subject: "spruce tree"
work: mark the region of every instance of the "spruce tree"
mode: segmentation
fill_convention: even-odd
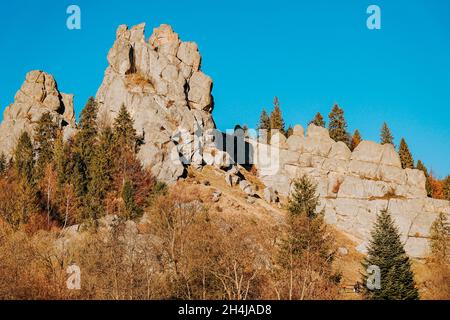
[[[35,161],[35,157],[33,145],[30,137],[27,132],[23,132],[19,138],[14,155],[14,164],[17,175],[26,182],[30,184],[33,183],[33,177]]]
[[[88,184],[88,191],[86,197],[86,211],[85,216],[93,220],[97,219],[104,215],[105,210],[105,206],[104,204],[108,191],[110,191],[113,179],[113,157],[114,159],[113,148],[114,144],[113,135],[111,128],[107,127],[102,132],[100,136],[98,145],[95,149],[90,165],[88,169],[89,170],[90,180]]]
[[[134,198],[135,194],[134,193],[134,187],[131,181],[127,179],[124,184],[122,190],[122,198],[124,206],[124,213],[126,220],[130,220],[134,219],[138,217],[142,214],[142,209],[138,207]]]
[[[306,175],[294,181],[294,189],[290,198],[288,208],[289,212],[287,237],[280,248],[279,257],[281,268],[278,281],[280,288],[279,292],[282,299],[330,299],[336,296],[339,280],[339,276],[333,272],[332,267],[335,255],[335,241],[333,235],[328,232],[323,213],[318,211],[319,199],[316,195],[316,187]],[[323,290],[313,290],[315,286],[321,287]]]
[[[263,109],[261,114],[258,126],[258,135],[264,137],[268,140],[263,142],[265,142],[269,143],[271,134],[270,132],[271,130],[270,118],[267,113],[265,109]]]
[[[320,112],[319,112],[315,115],[314,119],[308,124],[313,124],[317,126],[325,128],[325,126],[326,124],[324,119]]]
[[[55,139],[56,140],[58,132],[58,125],[54,121],[52,116],[49,112],[45,112],[38,121],[35,129],[34,138],[37,153],[36,176],[38,179],[42,178],[47,165],[53,160]]]
[[[271,130],[277,130],[281,133],[284,134],[286,133],[285,128],[285,123],[283,119],[282,113],[280,105],[279,100],[276,96],[274,102],[274,109],[271,114],[270,119],[270,126]]]
[[[114,123],[114,140],[117,147],[121,150],[131,150],[135,153],[137,150],[137,144],[138,138],[136,132],[134,128],[134,121],[128,111],[124,104],[122,106]]]
[[[378,216],[373,230],[371,234],[372,238],[369,244],[367,256],[363,262],[363,266],[366,271],[371,266],[376,266],[380,268],[381,274],[381,288],[372,290],[364,286],[364,292],[367,299],[374,300],[414,300],[419,298],[419,294],[414,281],[414,275],[411,269],[411,262],[405,251],[402,243],[400,239],[400,235],[389,213],[384,209]],[[366,285],[369,275],[363,274],[363,283]]]
[[[263,109],[261,114],[260,117],[258,128],[260,130],[265,130],[269,131],[270,129],[270,118],[267,113],[265,109]]]
[[[443,184],[443,193],[444,199],[450,201],[450,175],[449,175],[444,179]]]
[[[406,168],[413,169],[414,167],[414,161],[412,155],[409,150],[408,146],[404,138],[402,138],[400,143],[399,150],[399,154],[403,170],[404,169],[408,169]]]
[[[352,137],[351,145],[350,150],[351,148],[351,151],[355,150],[357,146],[361,143],[362,139],[360,133],[358,129],[356,129]]]
[[[85,107],[82,111],[80,117],[79,127],[79,131],[76,137],[76,144],[77,152],[79,152],[82,160],[84,162],[85,166],[89,166],[89,163],[93,154],[98,131],[97,118],[98,110],[98,106],[96,101],[91,97],[88,101]]]
[[[0,156],[0,174],[4,173],[6,171],[7,167],[7,162],[5,154],[2,152]]]
[[[381,127],[380,142],[382,144],[391,144],[395,146],[394,142],[394,138],[386,122],[384,122],[382,128]]]
[[[329,128],[330,137],[337,142],[341,141],[345,143],[350,147],[350,142],[349,135],[347,131],[347,124],[344,115],[344,111],[336,104],[329,115],[329,124],[328,128]]]
[[[428,171],[426,167],[422,162],[421,160],[418,160],[416,167],[417,170],[419,170],[423,171],[426,178],[426,187],[427,195],[428,197],[432,197],[432,192],[433,190],[432,185],[430,181],[430,176]]]
[[[320,205],[319,196],[316,195],[316,186],[312,182],[307,176],[302,176],[301,178],[294,181],[294,189],[289,199],[288,205],[288,209],[291,215],[298,215],[303,214],[309,218],[313,218],[317,216],[316,208]]]

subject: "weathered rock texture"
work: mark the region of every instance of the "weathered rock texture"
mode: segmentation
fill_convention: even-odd
[[[212,80],[200,70],[201,58],[197,45],[192,42],[182,42],[169,25],[163,25],[155,29],[149,40],[145,40],[145,24],[141,24],[129,29],[124,24],[118,28],[115,42],[108,55],[109,65],[105,73],[104,80],[96,96],[99,106],[99,118],[102,123],[112,124],[121,106],[125,105],[135,121],[136,131],[145,139],[139,155],[143,163],[150,168],[158,179],[168,182],[174,182],[185,173],[185,165],[198,162],[203,165],[199,141],[205,130],[216,128],[211,115],[214,105],[212,95]]]
[[[304,131],[300,126],[296,126],[293,136],[286,140],[277,135],[271,141],[271,146],[257,141],[250,141],[255,151],[254,157],[262,182],[286,197],[290,194],[293,180],[303,175],[307,175],[316,181],[327,221],[356,238],[360,243],[360,249],[364,251],[377,215],[382,209],[388,209],[393,216],[402,234],[408,253],[415,257],[423,257],[428,253],[429,229],[441,211],[450,215],[450,202],[426,198],[425,177],[422,171],[409,169],[403,170],[397,153],[391,144],[382,145],[369,141],[363,141],[352,153],[344,143],[332,141],[326,129],[310,124],[305,138]]]
[[[3,121],[0,126],[0,152],[4,152],[8,157],[12,154],[19,138],[22,132],[26,131],[32,136],[34,128],[36,123],[45,112],[50,112],[56,122],[63,128],[66,136],[70,135],[76,129],[73,101],[73,95],[66,94],[59,92],[55,79],[50,75],[41,71],[32,71],[27,74],[25,81],[16,95],[13,103],[5,109]]]

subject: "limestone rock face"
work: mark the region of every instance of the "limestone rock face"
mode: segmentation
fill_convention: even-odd
[[[377,215],[382,210],[389,209],[402,235],[402,240],[408,253],[414,257],[424,257],[429,251],[430,226],[441,211],[450,215],[450,202],[427,198],[424,173],[418,170],[402,169],[399,156],[391,144],[382,145],[369,141],[362,141],[352,153],[345,143],[332,141],[326,128],[310,125],[305,136],[301,126],[296,126],[293,135],[286,140],[277,136],[270,146],[260,141],[253,141],[252,145],[257,155],[255,159],[260,178],[267,187],[265,197],[270,201],[270,193],[276,192],[283,196],[289,196],[292,191],[292,183],[294,179],[306,175],[315,182],[327,222],[352,235],[359,240],[358,248],[364,252],[370,237],[370,233]]]
[[[174,182],[183,175],[187,164],[203,165],[202,152],[204,131],[216,128],[211,115],[214,105],[212,95],[212,80],[200,70],[201,58],[197,45],[191,42],[182,42],[169,25],[162,25],[154,30],[149,40],[145,39],[145,24],[140,24],[130,29],[124,24],[117,29],[115,42],[108,55],[109,66],[106,70],[104,80],[96,95],[96,99],[99,104],[99,122],[106,124],[112,124],[121,106],[125,105],[135,121],[135,128],[144,141],[139,156],[144,165],[150,167],[157,179],[170,183]]]
[[[4,152],[7,155],[11,155],[22,132],[26,130],[32,137],[36,123],[44,113],[49,112],[53,117],[54,121],[58,123],[64,130],[64,134],[67,138],[76,129],[73,95],[61,93],[58,89],[55,79],[50,75],[42,71],[31,71],[26,75],[26,79],[17,93],[13,103],[7,107],[4,113],[3,121],[0,126],[0,152]]]

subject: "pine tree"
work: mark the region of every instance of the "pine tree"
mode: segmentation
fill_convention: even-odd
[[[398,231],[389,213],[385,210],[379,214],[374,228],[371,234],[372,238],[369,244],[367,256],[363,262],[363,266],[366,271],[371,266],[376,266],[380,268],[381,274],[381,288],[372,290],[365,287],[365,297],[371,300],[415,300],[419,298],[419,294],[414,281],[414,275],[411,269],[411,262],[405,251]],[[363,283],[366,285],[369,275],[363,274]]]
[[[444,199],[450,201],[450,175],[449,175],[444,179],[443,184],[443,195]]]
[[[124,104],[122,106],[114,123],[114,138],[116,146],[121,150],[128,149],[126,150],[131,150],[136,153],[137,150],[137,144],[138,138],[136,132],[134,128],[134,121],[128,111]]]
[[[358,129],[356,129],[352,137],[351,145],[350,150],[351,148],[351,151],[355,150],[357,146],[361,143],[362,139],[360,133]]]
[[[285,123],[283,119],[282,113],[280,105],[279,100],[276,96],[274,102],[274,109],[271,114],[270,119],[270,126],[271,130],[277,130],[281,133],[284,134],[286,133],[285,128]]]
[[[49,112],[45,112],[38,121],[36,126],[34,135],[34,139],[36,146],[37,154],[36,175],[37,179],[42,178],[46,169],[47,164],[48,164],[53,160],[54,150],[54,144],[57,137],[58,131],[58,126],[53,120],[52,116]]]
[[[308,124],[313,124],[317,126],[325,128],[326,123],[325,122],[323,117],[319,111],[315,116],[314,119]]]
[[[426,178],[426,187],[427,195],[428,197],[432,197],[432,194],[433,190],[432,185],[430,181],[430,176],[428,170],[421,160],[418,160],[416,167],[417,170],[419,170],[423,171]]]
[[[126,220],[130,220],[134,219],[142,214],[142,209],[137,206],[135,199],[134,200],[135,194],[134,187],[131,181],[127,179],[124,184],[123,186],[122,193],[122,198],[124,205],[124,210]]]
[[[33,182],[33,177],[35,161],[35,158],[33,146],[30,136],[27,132],[23,132],[19,138],[16,148],[14,156],[14,164],[16,172],[21,179],[30,184]]]
[[[414,161],[412,156],[410,152],[407,144],[404,138],[402,138],[400,143],[399,150],[399,154],[403,170],[404,169],[409,168],[409,169],[413,169],[414,167]]]
[[[336,104],[329,115],[329,129],[330,137],[337,142],[341,141],[345,143],[350,147],[350,142],[349,135],[347,131],[347,124],[344,115],[344,111]]]
[[[7,162],[6,157],[4,153],[1,153],[0,158],[0,174],[4,173],[6,171],[7,167]]]
[[[394,138],[386,122],[384,122],[382,127],[381,130],[380,139],[380,143],[384,145],[385,144],[391,144],[395,146],[394,142]]]
[[[288,203],[288,209],[291,215],[298,215],[303,214],[309,218],[313,218],[317,216],[316,208],[320,205],[319,198],[316,194],[316,187],[307,176],[304,176],[294,181],[294,189]]]

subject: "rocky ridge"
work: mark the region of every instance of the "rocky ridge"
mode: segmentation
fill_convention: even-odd
[[[309,126],[305,135],[304,129],[299,125],[294,128],[294,134],[287,139],[282,134],[275,134],[271,140],[271,146],[261,141],[250,140],[255,151],[254,158],[261,179],[265,185],[285,196],[290,194],[293,180],[304,175],[311,177],[317,184],[322,206],[325,212],[326,221],[351,235],[360,244],[359,249],[365,251],[372,227],[378,213],[386,209],[391,213],[399,228],[408,253],[415,257],[424,257],[429,249],[430,227],[441,211],[450,215],[450,205],[448,201],[427,198],[425,186],[426,179],[423,172],[418,170],[402,169],[399,155],[391,144],[382,145],[369,141],[362,141],[352,153],[344,143],[331,140],[327,129],[313,125]]]
[[[11,155],[22,132],[27,131],[32,137],[36,123],[44,113],[49,112],[64,131],[66,137],[72,134],[76,128],[74,107],[73,100],[73,95],[62,93],[58,90],[57,84],[53,76],[41,71],[32,71],[27,74],[24,82],[15,96],[14,102],[5,109],[3,120],[0,126],[0,151],[7,155]]]

